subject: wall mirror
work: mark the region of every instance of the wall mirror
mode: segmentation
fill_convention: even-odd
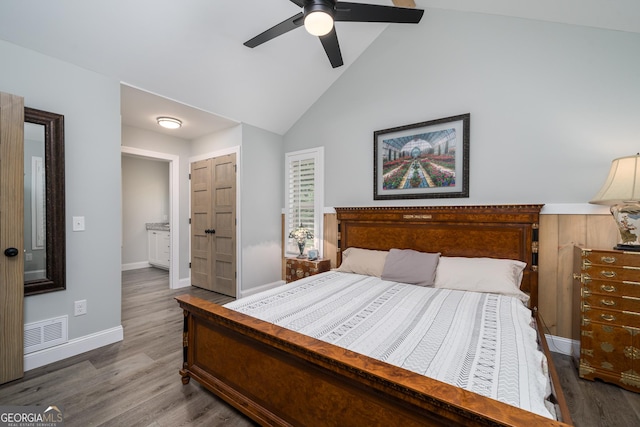
[[[58,114],[25,107],[24,112],[25,128],[24,161],[24,182],[25,186],[24,203],[24,223],[25,273],[24,290],[25,296],[66,289],[65,201],[64,130],[64,116]]]

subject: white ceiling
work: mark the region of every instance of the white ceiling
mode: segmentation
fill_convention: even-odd
[[[332,69],[318,40],[300,28],[253,49],[243,46],[243,42],[298,12],[299,8],[288,0],[107,0],[97,1],[75,0],[1,0],[0,5],[0,39],[58,58],[123,82],[122,99],[123,123],[159,131],[154,118],[165,114],[179,117],[185,124],[177,136],[188,139],[243,122],[283,135],[381,33],[388,24],[354,23],[336,23],[345,66]],[[417,6],[427,10],[432,7],[519,17],[626,31],[640,32],[640,0],[416,0]],[[391,0],[352,0],[356,2],[391,5]]]
[[[225,118],[219,115],[210,113],[200,109],[123,84],[121,88],[121,112],[123,125],[131,126],[169,135],[187,140],[193,140],[203,135],[207,135],[237,125],[238,121]],[[160,127],[157,123],[157,117],[166,116],[180,119],[183,126],[179,129],[167,129]]]

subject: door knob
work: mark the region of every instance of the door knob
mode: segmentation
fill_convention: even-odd
[[[17,248],[11,247],[6,249],[5,248],[4,255],[8,257],[14,257],[18,255],[19,251]]]

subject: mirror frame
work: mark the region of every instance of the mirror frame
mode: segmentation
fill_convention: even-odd
[[[45,163],[46,213],[46,277],[42,279],[31,280],[24,283],[24,292],[25,296],[57,291],[66,289],[66,247],[65,224],[65,175],[64,152],[64,115],[24,107],[24,121],[44,126]]]

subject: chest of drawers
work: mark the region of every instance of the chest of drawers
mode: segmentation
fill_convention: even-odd
[[[628,390],[640,392],[640,253],[609,250],[593,250],[576,247],[574,255],[576,287],[574,312],[580,313],[573,320],[579,324],[574,329],[579,335],[580,347],[579,352],[574,351],[574,357],[579,363],[579,374],[581,378],[593,380],[597,378],[607,382],[614,383]]]

